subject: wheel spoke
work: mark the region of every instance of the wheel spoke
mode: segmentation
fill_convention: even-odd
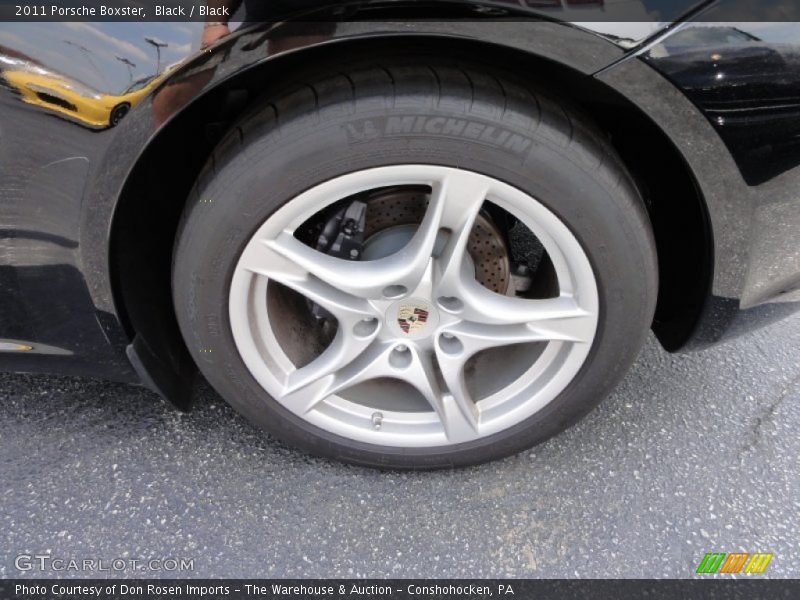
[[[330,345],[315,359],[310,363],[292,372],[287,376],[285,386],[285,393],[290,394],[308,386],[312,386],[327,376],[338,372],[360,356],[369,346],[375,338],[378,331],[377,327],[367,336],[356,336],[345,331],[344,326],[340,323],[339,330]]]
[[[370,298],[380,298],[387,287],[400,286],[408,291],[415,290],[429,265],[438,234],[441,228],[445,227],[453,231],[443,255],[443,264],[453,263],[457,269],[463,255],[472,226],[486,195],[486,186],[481,179],[472,174],[458,172],[450,175],[434,185],[430,201],[422,221],[414,235],[404,247],[392,255],[374,261],[350,261],[330,256],[317,251],[296,239],[291,232],[284,231],[274,239],[265,242],[269,248],[302,271],[309,273],[333,287],[352,295]],[[268,263],[258,262],[261,269],[269,269]]]
[[[443,391],[438,383],[431,358],[415,351],[413,355],[413,360],[406,371],[404,379],[416,388],[431,405],[439,416],[449,442],[456,443],[467,441],[478,437],[478,413],[477,408],[471,400],[463,383],[463,376],[459,380],[458,385],[454,385]]]
[[[523,341],[559,340],[573,342],[587,342],[593,339],[596,320],[594,315],[578,306],[574,299],[569,296],[547,299],[526,299],[498,296],[498,302],[487,310],[476,311],[470,316],[479,323],[515,326],[524,324],[526,329],[520,329],[518,336]],[[513,326],[498,332],[502,339],[513,338],[514,334],[510,332]],[[528,335],[531,339],[525,340]]]
[[[392,354],[398,351],[393,343],[372,342],[355,357],[337,370],[332,370],[337,358],[323,358],[324,354],[311,364],[296,371],[289,377],[285,394],[281,396],[281,402],[299,414],[304,414],[313,409],[326,398],[365,381],[381,378],[392,378],[402,380],[414,387],[428,402],[440,418],[448,440],[454,443],[470,440],[478,436],[478,412],[467,391],[462,378],[460,384],[444,392],[439,385],[431,358],[413,349],[406,350],[408,361],[401,364],[392,360]]]
[[[364,381],[392,375],[393,369],[389,362],[389,356],[393,349],[393,344],[373,342],[365,347],[352,359],[344,364],[337,370],[327,370],[327,363],[318,365],[320,377],[315,380],[309,375],[309,383],[304,387],[291,389],[288,385],[286,393],[281,399],[284,404],[293,407],[298,414],[303,414],[315,408],[318,403],[330,396]],[[297,374],[297,379],[299,382],[301,375]],[[322,354],[315,362],[321,360]]]
[[[449,279],[457,279],[466,265],[465,257],[467,252],[468,241],[476,219],[485,200],[488,190],[485,180],[467,172],[456,172],[449,175],[438,189],[434,190],[434,194],[445,207],[442,215],[441,226],[449,229],[451,233],[447,243],[437,262],[439,287],[446,287]]]
[[[383,297],[386,289],[392,287],[396,289],[400,288],[409,291],[415,289],[430,262],[435,239],[436,230],[432,224],[424,221],[420,229],[403,249],[387,257],[371,261],[350,261],[330,256],[317,251],[302,243],[287,232],[282,233],[275,239],[267,242],[268,246],[278,254],[329,285],[346,293],[364,298],[378,299]],[[438,215],[434,213],[427,221],[438,220]]]
[[[595,322],[591,315],[579,309],[562,314],[555,311],[550,312],[546,304],[548,300],[533,300],[528,302],[544,303],[543,308],[538,311],[534,310],[535,320],[525,322],[525,317],[531,317],[527,312],[519,322],[507,323],[486,323],[463,321],[447,327],[442,335],[454,337],[467,356],[471,356],[483,350],[496,347],[535,342],[558,341],[586,343],[593,338]]]
[[[593,338],[595,318],[590,311],[584,309],[574,295],[566,293],[554,298],[533,299],[505,296],[486,289],[462,268],[461,277],[452,280],[456,284],[444,290],[438,286],[436,292],[439,296],[451,295],[459,299],[458,315],[463,321],[495,325],[529,325],[543,335],[550,335],[547,339],[571,341],[587,341]]]
[[[362,319],[374,316],[372,308],[365,299],[357,297],[327,283],[299,264],[288,259],[271,248],[265,242],[248,246],[242,256],[239,264],[248,270],[268,278],[294,290],[331,313],[344,325],[350,325]]]
[[[461,356],[456,356],[437,347],[436,352],[437,360],[446,390],[441,396],[441,407],[436,410],[444,423],[451,422],[449,426],[445,423],[445,428],[448,433],[448,437],[452,442],[451,435],[461,434],[464,439],[478,435],[480,417],[479,410],[466,385],[464,374],[464,367],[467,357]]]
[[[488,193],[488,184],[485,178],[466,171],[452,171],[441,182],[434,186],[432,197],[432,202],[442,205],[440,221],[440,227],[445,227],[458,234],[465,233],[468,237],[475,219]]]

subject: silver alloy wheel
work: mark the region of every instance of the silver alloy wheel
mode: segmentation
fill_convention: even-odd
[[[319,184],[286,203],[259,228],[244,248],[232,277],[228,307],[233,339],[244,363],[261,386],[285,408],[323,430],[360,442],[397,447],[429,447],[459,444],[494,434],[526,420],[556,398],[576,376],[589,354],[597,327],[599,308],[597,285],[590,263],[578,240],[554,213],[526,193],[493,178],[470,171],[434,165],[397,165],[357,171]],[[397,252],[376,260],[348,261],[320,253],[294,237],[295,230],[326,206],[356,194],[388,187],[426,185],[431,191],[424,217],[408,243]],[[489,201],[518,218],[542,243],[554,267],[559,289],[556,298],[528,299],[494,293],[479,284],[465,247],[483,202]],[[330,345],[308,364],[296,367],[275,332],[266,298],[274,291],[273,281],[291,289],[330,312],[339,324]],[[496,383],[487,395],[476,399],[464,377],[469,360],[481,352],[502,347],[526,347],[533,342],[544,346],[539,353],[522,353],[525,368]],[[347,393],[364,382],[399,379],[427,401],[426,410],[402,408],[400,393],[385,386],[373,388],[384,397],[380,409]],[[412,316],[426,313],[422,324]]]

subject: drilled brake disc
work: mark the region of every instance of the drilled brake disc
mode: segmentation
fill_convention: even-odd
[[[509,254],[502,235],[491,221],[484,214],[479,214],[468,241],[468,252],[475,265],[476,280],[486,288],[501,294],[506,294],[510,283],[510,265]],[[421,223],[427,204],[427,194],[420,192],[404,191],[386,193],[367,200],[367,208],[365,238],[368,242],[370,237],[389,228],[406,225],[415,225]]]

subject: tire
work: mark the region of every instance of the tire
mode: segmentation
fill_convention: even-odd
[[[110,113],[109,124],[110,127],[114,127],[127,115],[131,108],[130,104],[126,103],[122,103],[115,106]]]
[[[176,314],[187,345],[207,380],[235,409],[277,438],[313,454],[359,464],[391,468],[437,468],[470,465],[510,455],[545,440],[576,422],[610,392],[637,356],[653,319],[657,290],[656,250],[648,218],[635,184],[612,148],[576,108],[517,82],[513,76],[487,67],[465,66],[446,59],[396,60],[353,67],[343,74],[309,74],[265,98],[237,124],[216,149],[196,184],[180,224],[173,260],[173,292]],[[383,444],[345,435],[305,419],[269,394],[245,362],[242,346],[234,334],[231,307],[237,267],[257,230],[317,185],[384,167],[410,164],[428,165],[479,174],[528,195],[556,217],[583,250],[593,275],[597,300],[595,329],[579,368],[554,398],[525,418],[491,434],[452,444]],[[450,118],[454,124],[447,133],[442,130]]]

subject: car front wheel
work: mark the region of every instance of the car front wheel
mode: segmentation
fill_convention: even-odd
[[[181,224],[174,259],[173,292],[181,331],[203,374],[229,403],[275,436],[316,454],[374,466],[421,468],[472,464],[518,452],[564,429],[597,404],[634,360],[652,320],[657,288],[655,249],[647,216],[633,182],[613,150],[578,111],[497,71],[439,59],[426,62],[385,61],[335,75],[313,74],[265,99],[222,141],[198,182]]]

